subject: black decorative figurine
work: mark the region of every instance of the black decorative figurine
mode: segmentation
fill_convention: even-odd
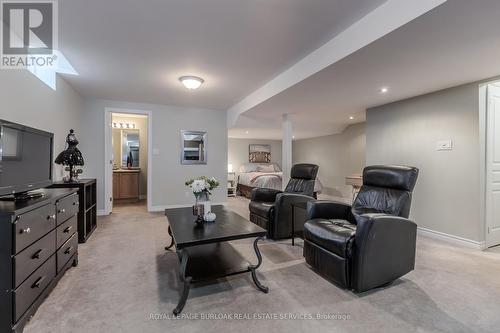
[[[69,167],[65,169],[69,172],[69,178],[68,182],[78,182],[77,178],[78,174],[82,172],[82,169],[74,170],[73,169],[74,166],[84,166],[84,160],[81,153],[77,147],[78,143],[73,129],[70,129],[70,132],[67,136],[66,140],[67,146],[64,151],[59,154],[55,160],[56,164],[67,166]]]

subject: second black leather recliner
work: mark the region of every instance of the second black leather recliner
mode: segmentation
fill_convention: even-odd
[[[274,239],[291,238],[292,228],[291,224],[292,216],[292,203],[315,201],[314,196],[314,186],[319,167],[313,164],[295,164],[291,170],[291,178],[284,191],[262,188],[256,188],[252,190],[251,201],[249,205],[250,215],[250,221],[260,226],[268,231],[268,238]]]
[[[412,192],[418,176],[418,168],[397,166],[371,166],[365,168],[363,174],[363,185],[352,206],[335,202],[312,202],[307,204],[306,221],[304,227],[304,255],[307,263],[323,276],[342,287],[361,292],[390,283],[414,269],[417,225],[408,219],[411,203]]]

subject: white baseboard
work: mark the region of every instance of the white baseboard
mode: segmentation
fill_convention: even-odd
[[[418,227],[418,233],[421,235],[440,240],[445,241],[452,243],[456,245],[460,245],[465,247],[470,248],[482,250],[486,248],[485,241],[476,241],[457,236],[429,229],[422,227]]]
[[[157,212],[164,211],[165,209],[182,208],[191,207],[194,205],[192,204],[181,204],[179,205],[169,205],[151,206],[151,207],[149,211],[152,212]],[[218,203],[212,202],[211,205],[225,205],[228,203],[226,202],[222,202]]]
[[[109,215],[107,211],[104,209],[98,209],[97,212],[97,216],[105,216]]]

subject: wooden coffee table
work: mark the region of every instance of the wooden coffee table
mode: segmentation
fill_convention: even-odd
[[[217,216],[216,222],[206,222],[199,226],[195,224],[191,206],[187,208],[166,209],[165,213],[169,222],[168,232],[172,239],[170,245],[164,249],[169,250],[174,244],[180,261],[180,268],[179,277],[183,285],[183,292],[173,313],[177,315],[181,312],[187,301],[191,283],[217,279],[232,275],[244,273],[250,273],[257,288],[266,294],[270,290],[261,284],[256,275],[256,271],[262,263],[262,257],[258,247],[258,241],[266,236],[266,230],[248,221],[239,215],[219,205],[212,206],[212,210]],[[255,265],[250,263],[235,250],[228,241],[250,238],[256,238],[253,245],[258,261]]]

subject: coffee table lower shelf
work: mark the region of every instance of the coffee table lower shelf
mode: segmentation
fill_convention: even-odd
[[[179,314],[185,306],[189,293],[191,283],[213,280],[233,275],[245,273],[251,273],[254,282],[258,289],[267,294],[269,289],[261,284],[256,275],[256,271],[260,266],[262,262],[262,258],[257,243],[264,237],[259,237],[255,239],[253,246],[258,260],[258,264],[254,265],[247,260],[227,242],[212,243],[208,244],[193,246],[177,249],[177,253],[180,261],[180,266],[179,277],[183,285],[183,291],[177,306],[173,311],[175,315]]]

